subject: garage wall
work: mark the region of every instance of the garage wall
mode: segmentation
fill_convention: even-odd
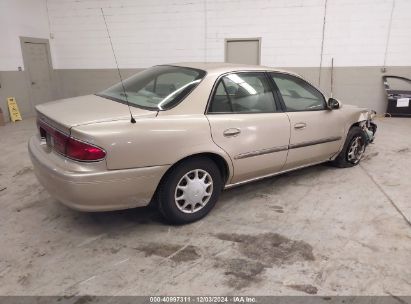
[[[262,37],[261,64],[292,70],[301,74],[329,94],[330,88],[330,72],[331,58],[334,58],[334,96],[345,102],[373,108],[382,113],[385,109],[385,98],[381,79],[382,73],[381,68],[386,65],[386,73],[411,77],[411,28],[409,24],[410,0],[183,0],[100,0],[3,0],[0,5],[0,25],[13,30],[0,36],[11,47],[0,48],[0,71],[14,71],[14,76],[3,76],[4,72],[0,72],[0,77],[5,77],[9,87],[14,88],[10,83],[20,83],[24,77],[20,72],[15,72],[22,62],[18,36],[26,36],[43,38],[52,37],[50,41],[53,64],[57,81],[56,97],[68,97],[91,93],[103,89],[118,80],[113,57],[101,13],[103,7],[120,67],[126,75],[156,64],[184,61],[224,61],[224,38]],[[31,108],[22,93],[18,93],[21,107]],[[7,94],[14,94],[14,90],[9,90]]]
[[[320,84],[324,91],[330,92],[330,65],[333,57],[335,67],[334,96],[346,102],[374,108],[381,112],[385,111],[385,98],[381,80],[381,66],[387,66],[387,72],[411,77],[409,49],[411,49],[411,28],[407,26],[411,9],[411,1],[405,0],[257,0],[181,0],[133,1],[49,0],[49,14],[54,38],[52,45],[54,50],[56,67],[61,70],[60,76],[66,86],[75,73],[89,75],[84,69],[114,69],[114,62],[100,9],[104,10],[121,68],[144,68],[157,64],[182,61],[224,61],[224,38],[262,37],[261,64],[288,69],[301,73],[315,84]],[[319,69],[320,65],[324,68],[320,80]],[[103,82],[109,82],[106,77]]]
[[[118,82],[119,78],[117,69],[60,69],[54,71],[58,74],[59,82],[59,98],[66,98],[90,94],[98,92]],[[121,74],[124,79],[144,69],[121,69]]]
[[[6,104],[7,97],[14,97],[17,99],[19,108],[24,118],[33,114],[33,109],[29,101],[29,94],[26,81],[26,73],[24,69],[22,54],[20,43],[20,36],[26,36],[40,38],[49,38],[49,33],[48,18],[45,0],[1,0],[0,3],[0,106],[3,110],[6,119],[8,120],[8,112]],[[18,71],[20,67],[22,71]]]
[[[56,67],[65,69],[82,68],[114,68],[113,59],[100,8],[104,10],[121,68],[144,68],[158,63],[178,61],[221,61],[224,57],[224,39],[240,37],[262,37],[262,64],[286,67],[316,67],[320,65],[323,36],[324,13],[326,14],[323,50],[323,66],[330,66],[332,56],[336,66],[383,66],[388,36],[389,40],[386,65],[402,66],[411,65],[409,50],[411,46],[410,29],[408,25],[411,0],[396,0],[392,18],[391,33],[389,37],[391,12],[394,0],[263,0],[189,0],[123,1],[111,0],[103,1],[81,0],[49,0],[49,10],[54,41]]]
[[[166,0],[146,1],[72,1],[50,0],[49,5],[51,24],[51,29],[55,37],[53,45],[55,51],[56,67],[60,69],[109,68],[115,67],[112,53],[100,8],[102,7],[105,13],[119,62],[121,68],[144,68],[160,63],[174,61],[204,61],[204,1],[170,1]]]

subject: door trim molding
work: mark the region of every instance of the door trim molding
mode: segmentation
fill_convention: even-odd
[[[265,149],[254,151],[250,152],[242,153],[234,157],[235,160],[240,159],[252,157],[261,155],[273,153],[283,151],[288,150],[289,145],[284,145],[286,146],[281,146]]]
[[[303,142],[289,145],[289,149],[293,149],[310,146],[313,145],[321,144],[331,142],[338,141],[342,139],[342,137],[340,136],[333,136],[335,137],[330,137],[324,138],[317,140]]]
[[[317,140],[302,142],[300,143],[281,146],[264,149],[248,152],[243,153],[239,154],[234,157],[235,160],[247,158],[257,156],[288,150],[304,147],[321,144],[331,142],[338,141],[342,139],[342,137],[340,136],[333,136],[335,137],[330,137],[324,138]]]

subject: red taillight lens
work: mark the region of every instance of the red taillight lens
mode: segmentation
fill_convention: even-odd
[[[66,156],[76,160],[85,161],[94,161],[103,159],[106,155],[105,151],[100,148],[88,144],[70,137],[67,141],[66,146]]]
[[[67,157],[80,161],[96,161],[104,159],[106,155],[106,152],[100,148],[76,139],[56,130],[48,125],[38,120],[38,124],[40,132],[40,136],[46,140],[48,145],[52,147],[55,151]]]

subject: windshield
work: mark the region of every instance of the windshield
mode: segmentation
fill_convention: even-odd
[[[171,108],[183,100],[198,84],[205,76],[205,71],[185,67],[167,66],[155,66],[139,73],[123,81],[123,86],[121,82],[101,92],[97,95],[119,102],[126,104],[128,100],[129,105],[151,110],[166,110]]]

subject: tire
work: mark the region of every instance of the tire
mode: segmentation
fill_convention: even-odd
[[[343,148],[340,153],[337,157],[332,163],[336,166],[342,168],[352,167],[358,165],[361,159],[364,154],[367,143],[367,139],[366,136],[361,128],[357,126],[353,126],[349,131],[346,138]],[[359,148],[356,150],[355,145],[356,140]]]
[[[199,157],[186,160],[174,167],[165,177],[158,190],[158,206],[160,211],[166,220],[173,224],[187,224],[199,220],[209,213],[216,203],[222,190],[222,178],[221,173],[216,164],[208,158]]]

